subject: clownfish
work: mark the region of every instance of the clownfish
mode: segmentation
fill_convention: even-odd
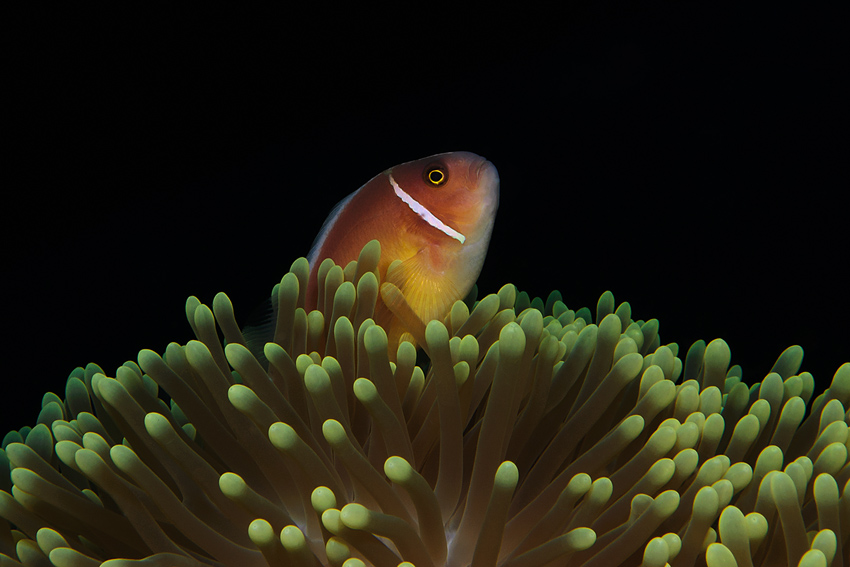
[[[488,248],[499,200],[499,177],[495,166],[484,158],[470,152],[449,152],[393,166],[376,176],[340,202],[331,212],[318,235],[308,256],[310,271],[309,285],[306,291],[306,306],[308,311],[317,307],[317,275],[320,264],[328,257],[341,267],[357,258],[362,248],[372,240],[380,241],[381,253],[378,272],[380,282],[393,284],[402,294],[405,301],[423,324],[446,315],[455,301],[467,295],[480,274]],[[391,351],[395,350],[400,340],[416,341],[405,330],[405,325],[379,297],[374,320],[386,330]],[[387,274],[388,268],[395,260],[400,261]]]

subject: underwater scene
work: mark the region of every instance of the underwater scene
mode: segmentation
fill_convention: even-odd
[[[16,25],[12,67],[4,258],[5,370],[0,459],[0,566],[511,566],[850,566],[850,335],[844,314],[848,300],[847,214],[834,200],[846,182],[837,85],[839,18],[824,8],[763,11],[753,6],[657,4],[618,7],[575,3],[545,12],[456,8],[454,12],[374,13],[362,7],[332,16],[305,8],[173,7],[172,11],[80,8],[42,11]]]

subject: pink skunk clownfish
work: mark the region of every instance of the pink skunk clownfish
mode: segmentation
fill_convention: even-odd
[[[424,324],[433,319],[443,319],[455,301],[466,296],[479,276],[486,255],[499,201],[499,178],[496,168],[486,159],[470,152],[451,152],[436,155],[394,166],[373,178],[338,204],[326,220],[308,256],[311,271],[306,296],[307,311],[318,307],[317,284],[319,265],[328,257],[341,267],[357,258],[362,248],[372,240],[378,240],[382,249],[377,272],[383,285],[375,312],[375,321],[387,331],[392,358],[400,340],[416,341],[409,331],[410,318],[405,322],[398,315],[400,311],[413,314]],[[391,284],[402,293],[387,294],[386,284]],[[399,260],[388,273],[388,266]]]

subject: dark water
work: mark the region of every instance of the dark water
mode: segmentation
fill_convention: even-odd
[[[508,280],[539,296],[560,288],[569,307],[591,306],[606,288],[631,304],[635,318],[659,318],[662,341],[677,341],[683,353],[695,339],[726,338],[748,381],[760,380],[786,345],[801,344],[807,352],[803,365],[823,385],[850,355],[846,321],[848,253],[840,222],[838,165],[847,157],[839,113],[838,17],[812,8],[766,13],[747,7],[656,5],[622,9],[597,4],[565,13],[422,14],[413,20],[358,13],[337,20],[317,15],[237,13],[212,9],[205,13],[36,13],[16,27],[14,65],[6,86],[13,93],[4,214],[4,379],[11,394],[4,399],[3,431],[35,420],[43,391],[60,389],[72,367],[98,361],[109,372],[144,347],[162,352],[168,342],[191,339],[182,304],[191,293],[210,303],[215,292],[225,290],[245,316],[261,301],[296,256],[304,255],[331,205],[387,166],[438,152],[464,148],[488,157],[501,171],[502,202],[480,288],[489,293]]]

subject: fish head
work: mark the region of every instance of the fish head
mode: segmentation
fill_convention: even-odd
[[[403,201],[430,226],[422,228],[432,234],[435,240],[442,240],[468,252],[476,251],[485,254],[495,219],[499,198],[499,175],[494,165],[484,158],[469,152],[451,152],[435,155],[395,166],[385,172],[396,195]],[[447,242],[445,238],[453,239],[455,243]]]
[[[424,324],[433,319],[442,319],[455,301],[463,299],[472,287],[480,274],[486,255],[499,201],[499,176],[493,164],[478,155],[467,152],[453,152],[432,156],[393,167],[385,172],[390,187],[397,198],[394,212],[398,234],[404,234],[403,238],[382,240],[382,262],[401,261],[392,269],[387,269],[385,281],[397,287],[400,292],[391,298],[382,293],[386,309],[378,305],[376,321],[388,321],[389,344],[394,345],[404,332],[410,331],[416,344],[423,342],[412,329],[417,326],[414,319],[403,315],[410,310]],[[389,317],[391,311],[397,318]]]

